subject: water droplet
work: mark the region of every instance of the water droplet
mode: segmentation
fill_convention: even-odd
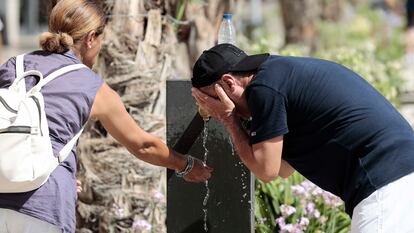
[[[207,209],[203,209],[204,213],[204,229],[206,233],[208,231],[207,222],[207,214],[208,210]]]

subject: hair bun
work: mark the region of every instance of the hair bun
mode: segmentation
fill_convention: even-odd
[[[54,53],[62,53],[66,52],[72,48],[73,44],[73,39],[69,34],[65,33],[57,33],[45,32],[40,35],[40,46],[43,50],[48,51]]]

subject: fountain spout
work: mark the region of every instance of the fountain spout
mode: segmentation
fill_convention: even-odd
[[[190,123],[187,127],[182,135],[177,142],[173,147],[174,150],[178,152],[183,154],[187,154],[190,149],[203,130],[205,122],[206,122],[200,114],[201,113],[197,112]]]

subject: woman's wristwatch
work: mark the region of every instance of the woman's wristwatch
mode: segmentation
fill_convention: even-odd
[[[183,177],[187,175],[189,173],[190,173],[193,168],[194,164],[194,159],[191,155],[187,155],[187,163],[185,169],[179,172],[176,171],[175,173],[177,177]]]

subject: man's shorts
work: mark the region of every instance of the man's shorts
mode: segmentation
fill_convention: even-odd
[[[414,173],[411,173],[377,190],[368,197],[359,203],[354,209],[352,217],[351,229],[351,233],[392,233],[396,232],[401,233],[414,233]]]

